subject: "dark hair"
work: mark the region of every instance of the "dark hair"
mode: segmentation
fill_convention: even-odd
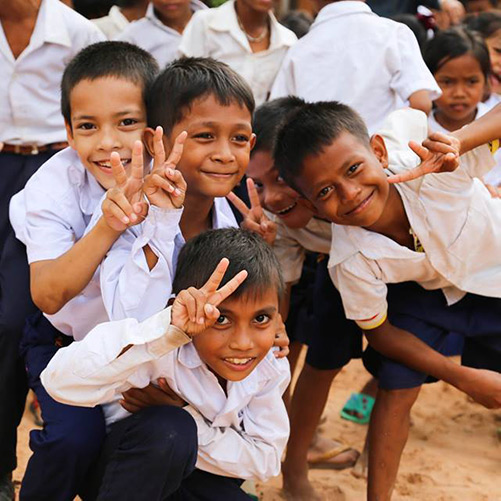
[[[397,22],[404,24],[411,29],[415,36],[417,40],[419,46],[421,51],[427,40],[427,31],[423,24],[421,23],[415,15],[406,13],[402,13],[394,15],[391,19]]]
[[[210,58],[180,58],[171,63],[158,75],[147,97],[147,120],[150,127],[162,126],[165,134],[169,135],[174,127],[189,111],[194,101],[201,98],[213,96],[223,107],[235,103],[248,109],[252,116],[255,107],[255,103],[252,91],[246,81],[226,64]]]
[[[71,125],[71,111],[70,100],[71,92],[78,83],[84,80],[93,80],[105,77],[114,77],[130,81],[142,87],[144,100],[159,70],[157,62],[149,53],[135,45],[126,42],[106,41],[93,44],[83,49],[70,61],[63,74],[61,86],[61,108],[64,120]]]
[[[450,29],[438,32],[433,39],[426,44],[423,51],[423,57],[425,62],[432,74],[435,74],[444,64],[453,59],[470,53],[478,62],[487,81],[490,73],[490,59],[488,49],[484,41],[479,34],[461,27],[456,27]]]
[[[253,131],[256,135],[256,141],[253,149],[251,155],[259,151],[263,151],[273,153],[275,146],[277,135],[281,127],[287,120],[288,114],[304,104],[304,100],[298,97],[292,96],[280,98],[265,103],[258,107],[255,112],[253,118]]]
[[[467,29],[478,32],[485,39],[489,38],[494,35],[497,31],[501,30],[501,12],[491,11],[493,12],[483,12],[476,15],[468,15],[463,23]]]
[[[280,300],[284,292],[284,284],[279,263],[271,247],[257,234],[249,231],[235,228],[223,228],[225,229],[210,230],[202,233],[188,241],[182,249],[179,254],[173,286],[173,290],[175,294],[192,286],[198,288],[202,287],[207,281],[223,257],[229,258],[229,266],[220,285],[221,287],[242,270],[247,270],[249,276],[230,297],[239,297],[249,292],[258,296],[272,287],[276,288]]]
[[[346,105],[334,101],[328,102],[303,103],[302,107],[289,114],[287,122],[278,132],[274,156],[275,164],[278,168],[281,176],[294,189],[298,189],[294,181],[301,173],[304,160],[307,156],[319,154],[344,132],[350,133],[366,146],[370,146],[370,140],[367,128],[363,120],[356,111]]]
[[[302,37],[307,34],[313,22],[313,18],[308,12],[300,10],[293,10],[288,12],[288,13],[281,17],[280,22],[282,24],[289,29],[294,32],[298,39]]]

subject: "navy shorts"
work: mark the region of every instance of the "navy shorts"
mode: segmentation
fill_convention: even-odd
[[[311,260],[306,261],[305,266],[309,270],[305,281],[301,285],[302,302],[298,307],[299,290],[294,297],[291,293],[291,301],[290,314],[294,320],[293,329],[293,337],[309,345],[305,361],[315,369],[324,370],[332,370],[342,368],[353,358],[360,358],[362,353],[362,333],[355,322],[346,319],[340,295],[332,282],[327,269],[328,257],[320,254],[315,255],[315,264]],[[315,267],[314,274],[310,273],[313,265]],[[289,333],[291,327],[288,323],[287,328]],[[305,275],[304,269],[302,279]]]
[[[388,285],[388,318],[392,325],[410,332],[438,352],[446,354],[451,332],[464,337],[464,345],[462,357],[462,363],[471,367],[501,371],[501,299],[468,294],[460,301],[449,307],[441,290],[427,291],[413,281],[399,284]],[[364,354],[364,365],[379,381],[380,387],[386,389],[404,389],[417,387],[427,382],[432,382],[436,380],[385,357],[369,347]]]

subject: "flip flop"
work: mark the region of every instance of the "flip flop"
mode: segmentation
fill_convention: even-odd
[[[341,470],[352,467],[356,462],[360,454],[358,451],[345,444],[340,444],[340,445],[322,454],[317,458],[313,461],[308,461],[309,468],[320,469],[326,469]],[[356,458],[353,460],[346,461],[343,463],[333,463],[328,461],[347,451],[352,451],[356,452]]]
[[[366,424],[369,422],[371,413],[375,402],[375,399],[371,396],[361,393],[352,393],[350,397],[344,406],[340,413],[341,417],[347,420],[360,424]]]

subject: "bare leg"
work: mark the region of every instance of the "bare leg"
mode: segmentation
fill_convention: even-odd
[[[368,501],[390,501],[398,471],[401,455],[408,437],[410,422],[410,411],[419,393],[420,387],[408,389],[396,390],[389,390],[379,389],[375,405],[373,409],[369,429],[369,463],[368,486]]]
[[[289,364],[290,366],[291,376],[293,376],[297,365],[300,354],[304,345],[298,341],[291,342],[289,347],[290,351],[288,357]],[[291,385],[290,383],[283,395],[283,399],[286,407],[289,412],[291,397]]]

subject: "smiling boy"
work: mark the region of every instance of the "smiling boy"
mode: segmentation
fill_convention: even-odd
[[[244,478],[266,479],[279,473],[281,455],[285,447],[289,430],[287,414],[281,396],[291,378],[286,360],[277,360],[271,350],[277,330],[282,325],[278,309],[284,285],[276,259],[270,247],[258,235],[232,228],[204,232],[190,241],[180,251],[173,289],[177,296],[173,305],[141,323],[131,319],[106,323],[97,327],[83,340],[59,351],[42,375],[44,385],[57,400],[78,405],[93,406],[112,401],[105,409],[110,429],[100,462],[101,473],[95,481],[100,495],[109,499],[126,499],[132,485],[140,485],[142,496],[146,499],[222,499],[249,499],[239,487]],[[132,387],[142,388],[161,377],[165,378],[173,391],[183,400],[181,409],[169,406],[150,407],[117,422],[120,394]]]

